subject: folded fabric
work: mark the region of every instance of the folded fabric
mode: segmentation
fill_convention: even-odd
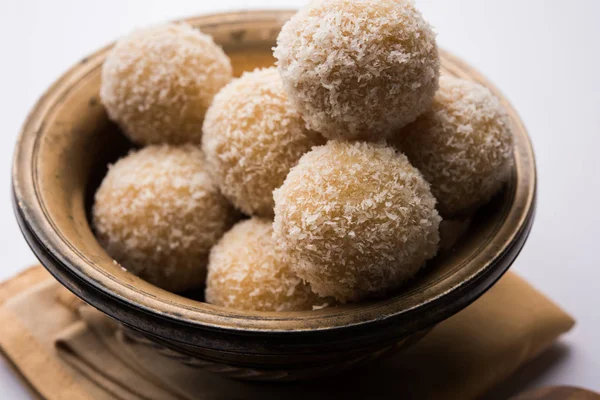
[[[439,325],[417,345],[387,359],[338,376],[315,381],[289,384],[260,384],[229,380],[204,371],[183,365],[156,352],[126,335],[116,322],[81,302],[52,279],[38,266],[0,286],[0,348],[39,396],[46,399],[94,399],[153,400],[224,399],[327,398],[336,397],[363,398],[467,399],[476,398],[507,377],[521,365],[549,347],[557,338],[573,326],[573,319],[517,275],[508,273],[485,295],[463,311]]]

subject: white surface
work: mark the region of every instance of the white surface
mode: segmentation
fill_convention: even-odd
[[[574,384],[600,391],[600,295],[596,288],[600,280],[600,266],[596,263],[600,233],[597,207],[600,203],[598,148],[600,144],[600,47],[597,42],[600,37],[600,0],[416,0],[424,14],[437,28],[440,45],[469,61],[500,87],[520,112],[533,139],[538,160],[539,178],[539,198],[537,218],[532,234],[514,268],[575,316],[579,322],[576,329],[563,339],[569,351],[528,385]],[[66,68],[97,48],[138,26],[195,14],[249,8],[287,8],[300,6],[305,1],[231,0],[210,1],[194,0],[105,0],[101,1],[33,0],[1,0],[0,5],[0,114],[2,118],[0,160],[0,253],[5,261],[0,266],[0,279],[7,278],[35,261],[20,234],[13,217],[10,196],[10,171],[13,146],[22,121],[39,96]],[[30,398],[4,362],[0,360],[0,394],[8,399]]]

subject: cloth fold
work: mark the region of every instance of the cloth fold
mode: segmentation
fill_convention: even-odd
[[[126,336],[119,324],[80,301],[57,283],[40,267],[35,267],[0,286],[0,348],[42,399],[188,400],[195,399],[244,399],[307,398],[324,399],[333,397],[356,398],[387,398],[391,393],[395,397],[422,399],[475,399],[507,377],[521,365],[545,350],[561,335],[573,327],[573,319],[517,275],[508,272],[488,293],[466,309],[439,325],[417,345],[389,358],[339,376],[316,381],[288,384],[260,384],[229,380],[179,363],[162,355]]]

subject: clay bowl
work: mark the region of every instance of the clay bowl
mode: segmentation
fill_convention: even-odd
[[[507,102],[515,134],[515,169],[504,191],[474,215],[470,227],[452,250],[443,252],[409,285],[385,299],[309,312],[281,313],[245,312],[213,306],[191,298],[164,291],[122,270],[96,241],[89,222],[89,212],[94,192],[106,171],[107,165],[126,153],[131,145],[108,119],[98,97],[101,65],[108,51],[107,47],[87,57],[61,77],[42,97],[28,117],[16,146],[13,170],[13,183],[15,212],[24,236],[43,265],[64,285],[85,301],[120,322],[140,340],[190,365],[206,368],[232,377],[260,380],[299,380],[342,370],[384,355],[415,342],[434,326],[467,306],[492,286],[512,264],[525,242],[533,221],[536,187],[534,155],[526,132],[517,114]],[[273,63],[271,51],[281,26],[292,14],[288,10],[221,14],[188,19],[191,24],[213,35],[231,57],[237,73]],[[483,83],[502,97],[480,74],[450,54],[442,52],[444,72]]]

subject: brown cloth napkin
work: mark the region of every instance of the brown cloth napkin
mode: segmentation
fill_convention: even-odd
[[[38,397],[45,399],[189,400],[194,399],[293,399],[310,397],[316,399],[336,397],[355,398],[473,399],[481,395],[514,372],[517,368],[549,347],[557,338],[573,327],[573,319],[517,275],[509,273],[483,297],[455,316],[437,326],[425,339],[413,347],[392,357],[337,377],[296,384],[260,384],[228,380],[178,363],[157,353],[127,337],[117,323],[81,302],[59,285],[40,267],[34,267],[0,286],[0,348]]]

